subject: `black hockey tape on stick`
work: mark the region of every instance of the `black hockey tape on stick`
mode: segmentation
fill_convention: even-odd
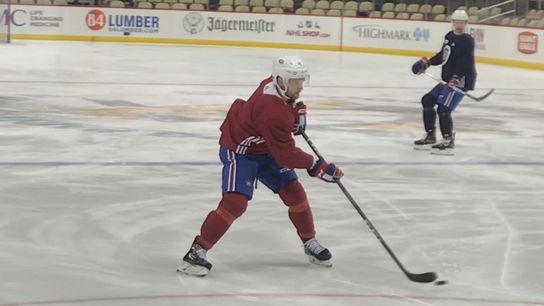
[[[366,224],[374,234],[377,239],[378,239],[389,254],[408,279],[414,282],[427,283],[434,282],[437,278],[437,274],[434,272],[428,272],[419,274],[408,272],[393,252],[369,219],[366,216],[362,210],[345,187],[341,181],[336,182],[336,183],[347,198],[355,209],[366,223]],[[302,136],[319,159],[324,160],[324,159],[306,133],[302,132]]]
[[[470,94],[456,87],[454,87],[448,86],[451,88],[455,91],[464,95],[470,98],[475,101],[479,102],[485,99],[493,93],[495,89],[493,88],[487,92],[487,93],[480,97],[477,97]],[[438,78],[437,78],[428,72],[424,72],[424,74],[435,80],[437,82],[447,86],[447,83],[442,80]]]

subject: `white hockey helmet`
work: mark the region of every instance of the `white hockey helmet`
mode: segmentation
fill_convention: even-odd
[[[286,86],[290,79],[303,79],[308,82],[309,78],[309,74],[307,68],[301,59],[295,56],[282,56],[274,60],[272,68],[273,81],[276,86],[281,92],[284,96],[287,88],[282,89],[278,86],[277,82],[277,78],[280,77],[285,85]]]
[[[465,10],[461,10],[457,9],[459,10],[454,11],[451,17],[451,20],[454,21],[468,21],[469,18],[467,13]]]

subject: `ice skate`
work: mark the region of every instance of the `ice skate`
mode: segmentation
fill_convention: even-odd
[[[414,150],[423,150],[427,151],[431,150],[432,145],[436,144],[436,137],[434,132],[428,132],[423,138],[418,140],[414,141]]]
[[[182,265],[176,271],[187,274],[201,277],[206,276],[211,269],[213,265],[206,260],[206,253],[208,252],[195,242],[191,247],[187,254],[184,256]]]
[[[432,149],[431,154],[440,155],[450,155],[448,156],[454,155],[454,151],[455,143],[454,145],[455,137],[455,132],[452,137],[445,137],[442,143],[432,146]]]
[[[330,260],[332,256],[328,249],[324,248],[314,237],[304,243],[304,248],[305,254],[307,254],[311,263],[319,265],[328,267],[332,267],[332,263]]]

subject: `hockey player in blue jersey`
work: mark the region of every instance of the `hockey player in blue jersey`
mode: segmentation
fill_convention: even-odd
[[[453,30],[446,34],[441,51],[428,60],[425,56],[412,65],[413,74],[421,74],[431,65],[442,65],[441,79],[448,85],[439,84],[426,94],[422,98],[424,128],[426,133],[423,138],[414,142],[414,150],[431,150],[432,154],[453,155],[455,135],[453,128],[453,122],[451,114],[463,99],[464,95],[451,89],[456,87],[464,91],[473,90],[475,85],[476,77],[476,72],[474,60],[474,39],[464,31],[468,22],[468,14],[463,10],[457,10],[451,15]],[[436,145],[435,123],[438,114],[443,141]]]

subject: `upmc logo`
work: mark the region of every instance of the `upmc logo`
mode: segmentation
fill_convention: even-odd
[[[518,36],[518,51],[524,54],[535,54],[538,50],[538,37],[535,33],[531,32],[521,32]]]
[[[26,19],[27,14],[26,10],[21,9],[11,10],[9,15],[7,9],[3,9],[1,13],[0,19],[0,23],[6,25],[7,25],[10,21],[12,25],[17,26],[25,26],[27,18]]]
[[[106,16],[102,11],[97,9],[93,9],[87,14],[86,19],[86,23],[88,27],[92,30],[97,31],[102,29],[106,24]]]

